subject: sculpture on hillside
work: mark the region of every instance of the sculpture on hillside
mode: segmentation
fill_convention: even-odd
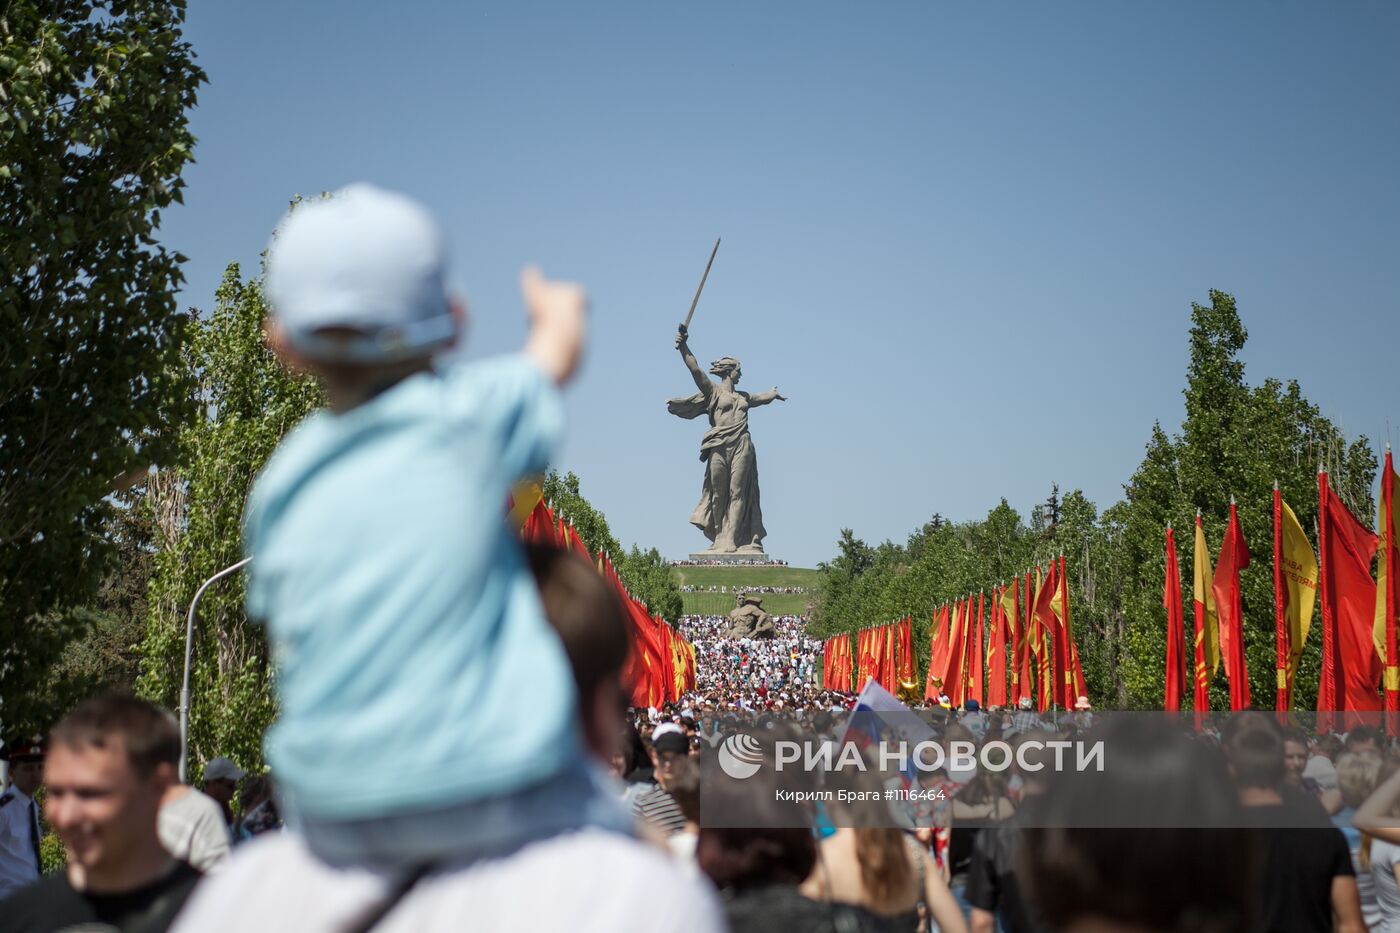
[[[712,363],[709,373],[718,378],[712,381],[700,368],[688,346],[686,330],[683,325],[674,342],[699,391],[690,397],[668,399],[668,412],[689,420],[706,414],[711,425],[701,442],[700,459],[706,463],[702,494],[689,520],[712,542],[703,554],[763,557],[762,539],[766,536],[761,510],[756,456],[748,430],[748,409],[787,399],[774,389],[750,394],[736,389],[742,371],[738,360],[726,356]]]
[[[762,609],[760,598],[740,594],[737,598],[736,608],[729,613],[730,626],[726,633],[727,638],[774,638],[776,633],[772,616]]]

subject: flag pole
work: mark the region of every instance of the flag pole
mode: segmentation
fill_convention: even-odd
[[[1291,686],[1288,669],[1291,653],[1290,634],[1287,629],[1286,610],[1286,592],[1284,586],[1282,541],[1282,503],[1279,483],[1276,478],[1273,483],[1273,501],[1272,505],[1274,532],[1273,548],[1275,613],[1276,617],[1276,711],[1280,723],[1286,722],[1288,710],[1291,704]]]
[[[1322,658],[1319,685],[1318,720],[1315,726],[1318,735],[1331,730],[1335,720],[1335,708],[1337,704],[1335,676],[1335,634],[1330,601],[1327,596],[1328,577],[1327,570],[1327,521],[1325,513],[1328,497],[1328,477],[1323,463],[1319,461],[1317,473],[1319,496],[1318,539],[1318,597],[1320,602],[1323,630]]]

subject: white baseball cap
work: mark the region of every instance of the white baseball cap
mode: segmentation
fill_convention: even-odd
[[[658,726],[654,729],[651,736],[653,743],[662,736],[669,733],[684,734],[681,726],[673,722],[665,722]]]
[[[227,757],[220,756],[211,759],[206,763],[203,774],[203,780],[218,780],[222,779],[240,781],[246,773]]]
[[[273,315],[293,348],[312,359],[328,362],[391,362],[424,356],[453,343],[459,329],[451,308],[446,278],[446,244],[438,224],[421,204],[403,195],[362,183],[345,187],[326,199],[300,203],[289,212],[274,234],[268,248],[266,291]],[[333,340],[325,332],[331,328],[340,331]]]

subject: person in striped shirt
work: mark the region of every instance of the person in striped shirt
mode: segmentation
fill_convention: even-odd
[[[674,725],[669,730],[664,723],[654,732],[651,753],[658,785],[639,794],[633,799],[633,814],[668,837],[682,830],[686,822],[680,807],[670,793],[670,783],[676,772],[676,762],[689,756],[690,742],[682,730]]]

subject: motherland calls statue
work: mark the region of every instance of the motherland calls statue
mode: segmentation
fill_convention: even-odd
[[[761,540],[767,535],[762,520],[756,457],[748,430],[748,409],[785,399],[776,388],[751,394],[736,389],[742,372],[738,360],[726,356],[712,363],[709,373],[719,378],[713,382],[700,368],[688,346],[686,329],[683,324],[674,342],[700,391],[691,397],[668,399],[668,411],[687,420],[707,415],[710,426],[701,443],[700,459],[707,464],[702,493],[690,520],[712,543],[706,551],[691,556],[697,558],[765,559]]]

